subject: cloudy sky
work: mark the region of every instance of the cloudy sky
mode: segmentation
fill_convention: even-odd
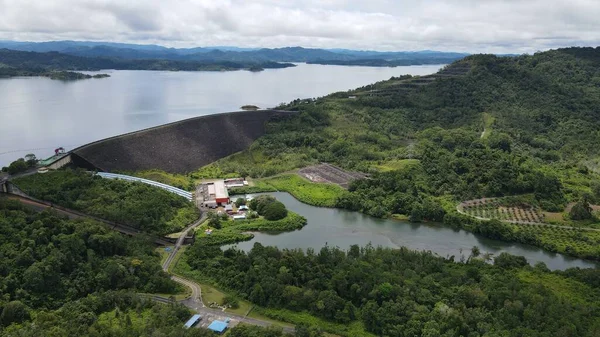
[[[292,46],[386,50],[417,50],[428,49],[448,51],[512,53],[530,52],[564,46],[581,45],[600,46],[600,0],[375,0],[173,0],[169,1],[153,0],[0,0],[0,39],[30,41],[65,40],[87,40],[142,43],[153,43],[175,47],[209,46],[272,47]]]

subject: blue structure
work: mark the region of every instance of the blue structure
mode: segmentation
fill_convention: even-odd
[[[104,172],[100,172],[96,173],[103,178],[110,179],[118,179],[130,181],[135,181],[143,183],[160,188],[179,195],[191,201],[192,201],[192,193],[183,190],[169,185],[150,180],[126,175],[116,174]]]
[[[184,325],[185,328],[190,328],[196,324],[201,318],[202,317],[198,314],[196,314],[192,316]]]
[[[227,328],[229,323],[217,320],[214,320],[208,327],[208,329],[218,333],[223,333]]]

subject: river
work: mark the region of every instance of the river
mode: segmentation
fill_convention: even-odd
[[[523,256],[532,264],[543,261],[550,270],[562,270],[573,267],[592,268],[598,266],[593,262],[548,252],[533,246],[487,239],[463,230],[455,230],[440,224],[418,224],[395,220],[374,218],[360,213],[337,209],[315,207],[300,202],[285,192],[269,193],[285,204],[287,208],[307,218],[307,225],[301,230],[276,234],[262,233],[254,233],[255,239],[233,245],[248,252],[256,242],[281,248],[312,248],[317,251],[326,245],[348,249],[349,245],[357,244],[363,246],[370,243],[375,246],[398,248],[402,246],[415,250],[430,251],[442,257],[454,256],[457,261],[462,256],[468,257],[473,246],[478,246],[482,254],[491,253],[495,256],[503,252]]]
[[[92,141],[153,126],[202,115],[239,110],[242,105],[251,104],[267,108],[299,98],[320,97],[334,92],[352,89],[403,74],[422,75],[434,73],[443,65],[413,66],[390,68],[298,64],[295,68],[269,69],[259,72],[240,71],[224,72],[115,71],[101,71],[110,74],[110,78],[85,80],[65,82],[39,77],[0,79],[0,166],[6,165],[15,159],[33,151],[38,157],[48,157],[55,147],[63,146],[68,150]]]

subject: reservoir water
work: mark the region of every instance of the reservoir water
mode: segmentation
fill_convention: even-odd
[[[455,256],[455,261],[459,260],[461,256],[468,257],[473,246],[478,246],[483,254],[492,253],[494,257],[503,252],[523,256],[533,265],[537,262],[544,262],[551,270],[562,270],[573,267],[592,268],[598,266],[593,262],[569,257],[561,254],[551,253],[532,246],[487,239],[462,230],[455,230],[440,224],[417,224],[394,220],[374,218],[357,212],[335,209],[314,207],[300,202],[287,193],[281,192],[269,193],[285,204],[287,208],[307,218],[307,224],[303,229],[295,231],[275,234],[261,233],[254,233],[255,239],[233,245],[248,252],[257,241],[264,245],[276,246],[280,248],[312,248],[317,251],[326,245],[347,249],[350,245],[357,244],[362,246],[370,243],[375,246],[398,248],[403,246],[416,250],[430,251],[442,257]]]
[[[63,146],[68,150],[92,141],[153,126],[202,115],[239,110],[242,105],[251,104],[267,108],[299,98],[319,97],[338,91],[343,91],[404,74],[423,75],[437,72],[443,65],[411,66],[391,68],[337,66],[299,64],[294,68],[270,69],[260,72],[237,71],[227,72],[109,71],[101,71],[110,74],[111,78],[65,82],[39,77],[0,79],[0,166],[6,165],[15,159],[31,152],[40,157],[48,157],[55,147]]]

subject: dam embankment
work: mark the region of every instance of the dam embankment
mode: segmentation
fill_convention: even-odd
[[[94,168],[104,171],[134,171],[152,169],[159,169],[173,173],[186,173],[206,165],[219,159],[248,148],[252,142],[264,134],[266,130],[266,122],[291,116],[294,112],[271,110],[260,110],[258,111],[241,111],[197,117],[142,130],[113,137],[86,144],[71,151],[73,162],[87,168]]]

